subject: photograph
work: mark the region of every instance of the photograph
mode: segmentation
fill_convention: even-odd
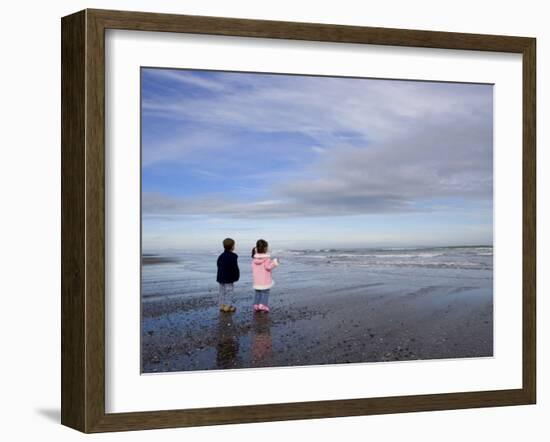
[[[425,360],[493,357],[493,84],[262,72],[247,72],[141,66],[140,73],[141,165],[141,374],[195,371],[376,363],[416,363]]]

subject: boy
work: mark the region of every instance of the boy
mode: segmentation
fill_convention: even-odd
[[[220,311],[227,312],[236,312],[236,307],[232,303],[234,296],[234,290],[233,283],[239,280],[240,274],[237,261],[239,256],[233,252],[235,247],[235,241],[229,237],[223,240],[224,253],[220,254],[217,260],[217,281],[219,284],[219,303]]]

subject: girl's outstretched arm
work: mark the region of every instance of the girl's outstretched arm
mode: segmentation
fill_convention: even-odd
[[[265,265],[266,270],[271,270],[279,266],[279,262],[278,262],[277,258],[276,258],[272,260],[270,259],[266,260]]]

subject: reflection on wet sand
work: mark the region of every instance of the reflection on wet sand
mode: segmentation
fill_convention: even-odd
[[[252,358],[251,365],[256,367],[261,366],[270,366],[272,357],[272,341],[270,329],[271,327],[270,316],[267,314],[255,314],[253,322],[252,351]]]
[[[233,314],[225,313],[220,312],[218,324],[218,335],[216,359],[217,368],[234,368],[237,364],[237,357],[239,350],[239,341],[235,336],[233,320]]]

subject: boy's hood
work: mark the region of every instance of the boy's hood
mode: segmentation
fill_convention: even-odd
[[[254,255],[253,262],[258,265],[262,264],[271,256],[268,254],[258,254],[258,253]]]

